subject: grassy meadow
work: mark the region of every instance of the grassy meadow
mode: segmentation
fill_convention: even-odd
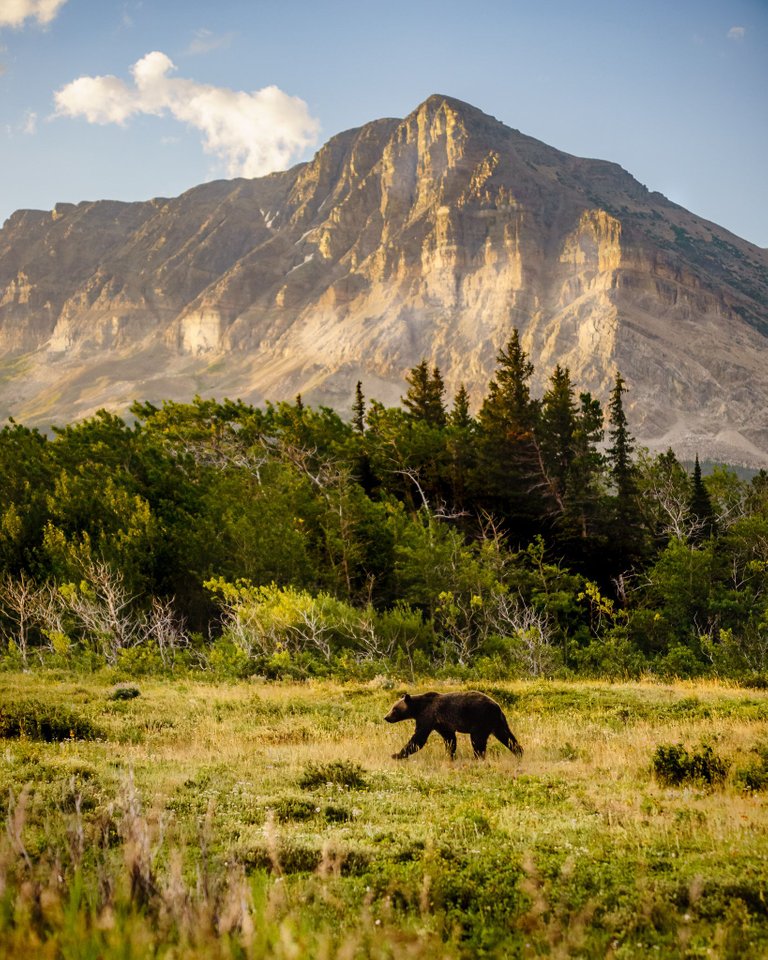
[[[403,689],[383,680],[357,684],[244,682],[228,684],[145,678],[124,686],[109,675],[3,673],[0,677],[0,793],[5,828],[0,839],[0,955],[38,958],[178,958],[539,957],[768,957],[768,815],[762,790],[768,780],[768,692],[708,684],[516,682],[479,686],[501,703],[526,754],[519,761],[492,738],[485,762],[473,760],[468,738],[460,735],[457,759],[451,763],[437,734],[407,762],[390,759],[413,732],[412,722],[389,726],[382,717]],[[704,771],[675,785],[654,775],[653,758],[659,746],[676,745],[722,761],[711,784]],[[459,689],[458,685],[423,683],[417,689]]]

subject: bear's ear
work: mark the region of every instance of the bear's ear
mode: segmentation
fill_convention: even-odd
[[[410,695],[407,693],[405,693],[403,697],[403,700],[407,703],[409,703],[411,699]]]

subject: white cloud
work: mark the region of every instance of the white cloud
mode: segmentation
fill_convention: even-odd
[[[21,27],[27,19],[34,19],[41,25],[47,25],[56,17],[67,0],[0,0],[0,26]]]
[[[36,112],[29,110],[26,115],[22,127],[22,132],[28,135],[34,135],[37,130],[37,121],[38,117]]]
[[[168,115],[202,132],[203,149],[224,161],[229,176],[255,177],[285,167],[307,147],[315,143],[319,129],[319,122],[312,118],[305,102],[272,86],[250,93],[221,88],[170,75],[176,69],[169,57],[157,50],[146,55],[131,67],[133,83],[129,84],[114,76],[80,77],[55,93],[56,115],[64,117],[83,117],[91,123],[101,124],[116,123],[122,125],[132,116],[142,114],[161,116]]]
[[[222,35],[217,35],[204,27],[195,31],[194,38],[186,49],[185,53],[191,55],[198,55],[207,53],[217,49],[225,48],[229,46],[234,38],[234,34],[230,33]]]
[[[735,40],[742,40],[745,36],[746,32],[746,28],[742,26],[732,26],[728,31],[726,35],[728,39]]]

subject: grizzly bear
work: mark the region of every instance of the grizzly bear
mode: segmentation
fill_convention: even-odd
[[[392,755],[393,759],[404,759],[423,747],[432,731],[436,731],[444,740],[451,760],[456,755],[456,733],[469,733],[475,757],[484,759],[488,738],[492,734],[518,757],[523,754],[522,748],[509,728],[507,720],[499,704],[483,693],[471,692],[442,694],[435,692],[413,695],[406,694],[396,702],[384,719],[391,724],[413,718],[416,722],[415,733],[402,750]]]

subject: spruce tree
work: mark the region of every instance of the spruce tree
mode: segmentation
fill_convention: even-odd
[[[458,512],[466,511],[470,505],[468,489],[470,476],[475,466],[477,458],[476,441],[476,423],[470,414],[469,396],[464,384],[461,384],[454,398],[452,410],[448,416],[447,445],[450,462],[450,495],[454,507]]]
[[[411,419],[423,421],[431,426],[440,428],[446,425],[446,412],[444,401],[445,386],[440,371],[436,365],[430,373],[427,362],[424,358],[416,367],[412,368],[405,380],[409,386],[406,395],[402,399],[403,406]]]
[[[631,435],[623,405],[623,395],[627,389],[623,377],[617,372],[614,386],[609,399],[609,435],[611,443],[606,452],[614,492],[612,513],[614,530],[609,532],[614,547],[622,563],[631,563],[638,559],[642,552],[642,532],[638,496],[636,470],[632,457],[634,450],[634,439]]]
[[[694,473],[693,471],[691,497],[689,503],[689,508],[694,519],[698,521],[698,528],[691,538],[693,542],[700,542],[715,535],[716,531],[716,517],[709,494],[703,481],[699,459],[697,454],[695,460]]]
[[[552,496],[556,499],[562,508],[562,501],[575,453],[574,440],[577,424],[577,411],[568,368],[562,368],[558,363],[550,379],[550,387],[543,395],[539,434],[543,464]]]
[[[518,542],[527,542],[538,530],[538,522],[543,512],[541,497],[541,474],[535,436],[540,406],[531,396],[529,382],[535,370],[520,342],[516,328],[505,348],[498,353],[496,376],[491,382],[478,416],[478,441],[479,455],[474,487],[478,504],[506,521],[510,530],[514,529]]]
[[[472,418],[470,413],[469,396],[465,386],[462,382],[454,398],[453,406],[448,418],[450,425],[461,428],[468,428],[472,423]]]
[[[352,409],[352,422],[355,432],[362,435],[365,431],[365,401],[362,389],[362,382],[358,380],[356,386],[355,399]]]

